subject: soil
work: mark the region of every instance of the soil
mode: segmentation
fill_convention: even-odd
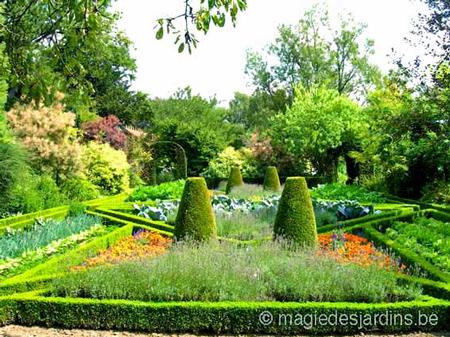
[[[159,337],[197,337],[194,335],[185,334],[181,335],[174,335],[154,334],[136,333],[113,331],[76,330],[70,330],[49,328],[33,327],[25,327],[13,325],[2,327],[0,327],[0,337],[40,337],[38,336],[47,337],[69,337],[73,336],[82,337],[142,337],[146,336]],[[450,337],[450,332],[426,333],[417,332],[408,334],[398,335],[367,334],[362,334],[354,336],[381,337],[392,337],[396,336],[407,337]]]

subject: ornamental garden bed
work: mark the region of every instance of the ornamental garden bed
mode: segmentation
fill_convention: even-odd
[[[285,334],[312,333],[354,333],[364,331],[400,332],[423,330],[441,330],[450,327],[450,285],[448,275],[448,233],[450,214],[443,211],[419,209],[416,205],[397,203],[315,202],[316,219],[322,211],[330,213],[317,228],[317,244],[314,249],[282,239],[271,240],[279,222],[277,214],[280,208],[290,212],[279,198],[265,195],[246,198],[216,196],[211,203],[203,204],[202,217],[193,216],[191,206],[199,200],[186,203],[184,194],[181,202],[156,201],[135,207],[122,197],[113,202],[91,203],[83,217],[92,222],[58,235],[42,234],[32,248],[15,249],[14,258],[23,251],[45,250],[59,242],[93,228],[103,228],[73,245],[68,243],[63,250],[40,258],[4,278],[0,284],[0,322],[73,328],[114,329],[161,332],[244,333]],[[217,220],[217,240],[196,239],[197,231],[185,228],[186,237],[182,240],[178,215],[181,211],[187,224],[213,217]],[[26,227],[19,233],[24,237],[42,229],[37,225]],[[5,231],[0,241],[9,242],[8,235],[16,234]],[[202,194],[201,189],[190,193],[198,199]],[[71,222],[68,220],[47,220],[55,224]],[[202,236],[215,236],[203,228]],[[343,213],[359,215],[344,217]],[[364,213],[354,211],[367,209]]]

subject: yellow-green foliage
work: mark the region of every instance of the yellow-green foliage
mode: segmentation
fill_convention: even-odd
[[[272,166],[268,166],[266,170],[263,187],[264,185],[264,190],[279,192],[281,189],[280,181],[276,167]]]
[[[287,240],[296,246],[317,246],[317,231],[315,217],[310,194],[304,177],[291,177],[287,179],[280,201],[275,221],[274,230],[275,239],[282,239]]]
[[[240,186],[244,185],[244,182],[239,167],[232,167],[230,172],[226,188],[226,193],[229,193],[233,187]]]
[[[242,176],[249,177],[257,175],[256,162],[250,149],[244,148],[237,150],[233,147],[229,146],[217,155],[217,157],[210,161],[207,170],[203,174],[204,176],[218,178],[227,179],[229,174],[232,167],[239,167],[242,172]]]
[[[116,194],[126,190],[129,188],[129,172],[130,166],[127,161],[126,154],[122,151],[113,149],[109,144],[101,144],[94,142],[90,142],[84,147],[82,156],[85,167],[85,175],[90,182],[102,189],[103,192],[107,194]]]
[[[186,238],[198,241],[201,241],[216,237],[217,230],[216,225],[215,218],[211,204],[211,202],[206,183],[204,179],[196,177],[187,179],[181,200],[175,224],[174,236],[179,240]]]

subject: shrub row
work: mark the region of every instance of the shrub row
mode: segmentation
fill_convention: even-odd
[[[125,221],[129,223],[145,225],[159,230],[173,232],[174,227],[162,221],[157,221],[149,219],[139,216],[112,210],[100,208],[95,209],[95,213],[99,214],[103,214],[117,219]]]
[[[416,213],[407,208],[403,209],[401,209],[379,213],[345,221],[339,222],[338,225],[334,225],[334,224],[322,226],[318,228],[318,233],[325,233],[334,230],[337,226],[344,229],[349,230],[358,227],[362,227],[359,225],[370,226],[385,223],[391,223],[392,220],[410,220],[414,218]]]
[[[13,323],[27,325],[56,326],[64,328],[109,329],[174,333],[184,333],[188,332],[222,334],[226,333],[237,334],[278,334],[289,335],[306,333],[311,334],[352,334],[371,331],[395,333],[418,330],[427,331],[447,329],[450,324],[450,302],[431,298],[408,302],[371,304],[359,303],[315,303],[239,302],[168,302],[157,303],[116,300],[105,300],[43,297],[24,294],[0,298],[0,323]],[[347,316],[347,324],[335,320],[342,319]],[[325,322],[320,323],[320,317],[328,317]],[[426,316],[428,324],[424,324]]]
[[[427,203],[415,200],[402,198],[390,195],[389,194],[388,199],[389,201],[405,203],[418,205],[423,209],[433,209],[447,213],[450,213],[450,206],[442,205],[431,203]]]

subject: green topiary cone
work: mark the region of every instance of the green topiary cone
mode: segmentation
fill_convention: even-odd
[[[287,179],[280,201],[274,225],[274,233],[275,239],[284,239],[289,241],[296,246],[304,246],[315,247],[318,241],[317,236],[317,231],[315,217],[312,202],[305,178],[301,177],[291,177]]]
[[[240,186],[244,185],[244,182],[239,167],[232,167],[228,180],[226,188],[226,192],[227,194],[230,193],[231,189],[236,186]]]
[[[278,192],[281,190],[281,186],[278,174],[276,167],[272,166],[268,166],[266,170],[265,175],[263,186],[264,186],[264,190]]]
[[[197,177],[195,178],[188,178],[185,185],[175,223],[174,235],[177,240],[181,240],[187,238],[197,241],[201,241],[216,237],[216,232],[217,232],[215,219],[207,186],[204,178]]]

